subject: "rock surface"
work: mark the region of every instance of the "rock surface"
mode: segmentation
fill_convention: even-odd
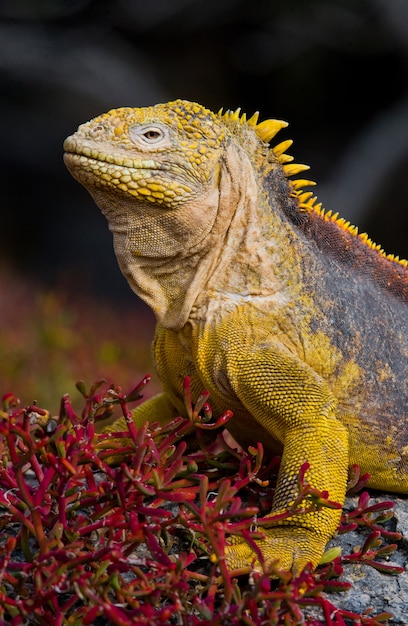
[[[352,583],[352,587],[347,592],[330,594],[330,599],[336,607],[342,608],[360,614],[371,607],[373,615],[383,612],[389,612],[393,614],[393,619],[389,621],[389,625],[408,625],[408,498],[398,497],[393,494],[381,494],[380,498],[376,496],[370,500],[370,504],[387,500],[395,501],[394,512],[394,518],[388,522],[390,529],[402,532],[403,537],[398,544],[398,549],[390,556],[388,561],[383,561],[398,565],[404,568],[404,572],[399,575],[391,575],[380,572],[370,566],[359,564],[346,565],[342,580]],[[330,543],[330,547],[341,546],[344,555],[352,552],[355,546],[362,545],[368,533],[367,531],[357,530],[334,538]],[[347,498],[346,508],[355,508],[358,497]]]

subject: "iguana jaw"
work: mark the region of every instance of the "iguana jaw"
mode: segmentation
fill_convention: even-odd
[[[116,154],[114,159],[107,160],[108,154],[101,151],[97,152],[86,145],[81,145],[73,136],[68,138],[64,143],[65,151],[64,162],[74,178],[89,190],[94,187],[106,188],[119,194],[125,194],[142,201],[160,206],[164,209],[176,207],[186,195],[194,193],[192,186],[186,178],[186,172],[175,163],[161,163],[152,159],[131,158]]]

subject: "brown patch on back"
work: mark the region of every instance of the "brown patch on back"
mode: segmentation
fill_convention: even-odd
[[[279,193],[281,209],[288,219],[301,231],[305,234],[308,240],[314,241],[319,249],[349,269],[377,284],[380,288],[401,300],[408,303],[408,269],[407,262],[391,255],[386,255],[379,245],[374,244],[367,235],[358,233],[358,229],[330,212],[324,212],[320,205],[314,206],[314,202],[307,207],[302,206],[297,194],[292,194],[288,202],[288,192],[286,188],[286,192]],[[288,186],[290,193],[292,181],[282,180],[278,183],[270,179],[277,175],[275,171],[269,179],[276,192],[276,187]]]
[[[307,214],[307,219],[300,226],[308,237],[314,240],[320,249],[351,269],[375,282],[382,289],[391,293],[404,302],[408,302],[408,269],[400,261],[389,258],[380,252],[377,248],[367,244],[360,237],[339,225],[336,221],[326,220],[320,214],[311,212]]]

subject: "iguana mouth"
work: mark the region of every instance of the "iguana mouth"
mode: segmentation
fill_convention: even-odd
[[[109,187],[123,193],[127,193],[136,198],[146,200],[153,203],[172,205],[179,197],[191,192],[191,187],[181,182],[177,182],[177,166],[166,163],[159,163],[149,159],[137,159],[133,160],[126,158],[121,159],[117,157],[105,158],[110,156],[86,147],[78,147],[76,142],[70,142],[69,138],[64,143],[64,162],[71,173],[80,183],[91,182],[96,187]],[[172,171],[173,181],[163,181],[157,174],[162,171]]]
[[[107,183],[111,182],[115,184],[136,182],[140,183],[147,175],[150,178],[152,170],[158,170],[159,168],[153,161],[131,161],[123,159],[121,163],[119,159],[107,159],[91,156],[82,152],[76,152],[66,151],[64,154],[64,161],[70,170],[80,170],[85,174],[98,178]]]
[[[170,169],[167,163],[159,163],[151,159],[132,159],[127,156],[122,156],[117,154],[113,155],[103,151],[94,149],[85,145],[81,145],[72,137],[68,137],[64,142],[64,157],[68,157],[69,161],[76,158],[82,166],[95,166],[96,163],[105,163],[124,168],[130,169],[163,170]]]

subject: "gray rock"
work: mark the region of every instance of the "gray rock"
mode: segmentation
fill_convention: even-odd
[[[379,559],[385,562],[396,564],[404,568],[404,572],[399,575],[391,575],[380,572],[368,565],[358,564],[344,564],[345,572],[341,579],[352,583],[352,587],[348,591],[327,595],[335,606],[360,614],[371,607],[373,615],[383,612],[389,612],[393,614],[393,619],[388,623],[394,625],[408,625],[408,498],[398,497],[394,494],[381,494],[381,496],[372,498],[369,505],[386,500],[391,500],[395,502],[394,510],[395,514],[394,518],[387,523],[387,528],[401,532],[404,536],[398,544],[398,549],[387,560]],[[368,529],[359,529],[336,537],[330,543],[328,547],[341,546],[343,555],[350,554],[356,546],[361,546],[369,533]],[[347,499],[346,508],[355,508],[358,498],[352,497]],[[388,543],[384,539],[384,544]]]

